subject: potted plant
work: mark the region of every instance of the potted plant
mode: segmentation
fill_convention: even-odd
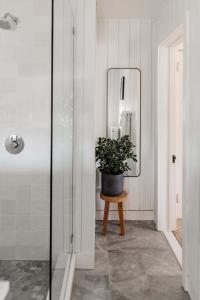
[[[98,168],[101,173],[102,191],[105,195],[114,196],[120,195],[123,191],[123,181],[124,175],[123,177],[124,172],[130,170],[127,159],[131,159],[136,162],[137,162],[136,156],[134,152],[134,146],[127,135],[122,137],[117,139],[117,140],[106,138],[99,137],[96,148],[96,160],[99,164]]]

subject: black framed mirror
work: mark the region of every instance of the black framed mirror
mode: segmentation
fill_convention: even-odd
[[[137,163],[130,159],[128,163],[131,170],[124,174],[124,176],[131,177],[136,177],[140,176],[141,170],[141,70],[137,68],[110,68],[107,72],[107,97],[108,111],[107,122],[107,135],[109,138],[116,139],[124,135],[128,135],[130,139],[135,146],[135,153],[137,156]]]

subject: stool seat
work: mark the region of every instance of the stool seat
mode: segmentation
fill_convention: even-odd
[[[101,191],[100,195],[101,199],[105,201],[104,216],[103,226],[102,233],[104,235],[106,235],[107,229],[108,219],[109,213],[110,203],[115,203],[118,205],[118,209],[120,224],[120,233],[123,237],[125,233],[124,228],[124,224],[123,207],[123,203],[127,198],[128,195],[126,191],[123,191],[123,193],[117,196],[112,196],[104,195]]]
[[[126,191],[123,191],[123,193],[117,196],[112,196],[104,195],[101,191],[100,195],[101,199],[105,201],[107,201],[113,203],[117,203],[124,202],[127,198],[128,195]]]

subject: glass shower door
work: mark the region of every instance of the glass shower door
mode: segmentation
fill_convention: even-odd
[[[73,128],[74,94],[73,88],[74,84],[73,55],[74,50],[73,43],[73,16],[69,0],[54,0],[53,47],[53,84],[52,119],[52,191],[52,268],[52,277],[51,300],[63,299],[65,284],[65,280],[70,264],[72,249],[72,236],[73,228],[72,224],[73,198]]]

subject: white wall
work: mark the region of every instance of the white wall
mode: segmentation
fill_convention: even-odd
[[[76,253],[76,264],[77,268],[93,268],[95,255],[95,132],[94,126],[95,118],[94,114],[95,82],[95,65],[96,59],[95,55],[96,33],[96,0],[78,0],[73,2],[75,16],[75,138],[74,161],[75,165],[74,176],[74,183],[75,187],[74,194],[74,222],[75,242],[74,249]]]
[[[196,300],[200,299],[199,280],[200,282],[200,241],[199,243],[200,229],[199,216],[200,208],[199,204],[200,194],[199,184],[200,180],[200,161],[199,157],[200,141],[200,124],[199,113],[200,107],[199,103],[200,91],[199,81],[200,59],[200,42],[198,38],[198,29],[200,25],[200,4],[198,0],[184,1],[179,0],[173,1],[170,0],[166,9],[162,11],[158,24],[158,44],[163,40],[181,24],[184,24],[185,41],[184,42],[184,61],[185,79],[184,84],[185,88],[184,103],[184,148],[183,181],[183,200],[184,222],[185,232],[184,241],[184,272],[185,270],[184,286],[189,292],[192,300]]]
[[[125,178],[125,188],[128,192],[128,200],[125,205],[125,215],[126,219],[152,219],[153,217],[153,165],[153,131],[152,108],[152,82],[151,78],[152,72],[152,19],[128,19],[124,20],[112,19],[99,19],[97,26],[97,68],[96,91],[95,108],[96,130],[96,139],[100,136],[106,136],[107,124],[107,70],[110,68],[123,67],[138,68],[142,70],[141,77],[141,96],[142,94],[141,103],[142,108],[141,111],[141,175],[137,178]],[[97,188],[97,218],[102,218],[103,201],[99,200],[100,182],[98,177]],[[117,217],[111,213],[109,217],[114,218]],[[111,210],[116,208],[113,206]]]
[[[0,259],[19,259],[44,260],[49,259],[49,205],[50,129],[51,67],[51,6],[50,1],[30,0],[31,1],[22,0],[18,1],[16,6],[16,0],[0,0],[1,13],[2,17],[8,11],[20,18],[20,23],[15,31],[0,30],[0,145]],[[22,153],[15,155],[11,155],[5,150],[4,143],[6,138],[12,134],[22,135],[25,142],[25,147]]]
[[[131,18],[154,18],[158,16],[161,8],[166,6],[167,4],[167,0],[113,0],[97,0],[97,13],[99,18],[126,18],[124,19]]]

